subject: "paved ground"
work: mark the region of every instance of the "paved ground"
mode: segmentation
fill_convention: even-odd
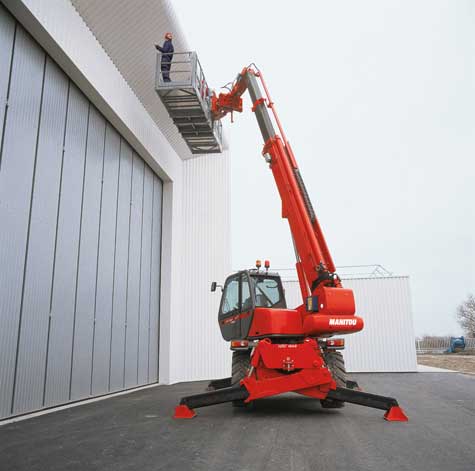
[[[475,355],[459,354],[441,354],[435,355],[425,354],[423,355],[418,355],[417,360],[419,364],[429,366],[443,368],[458,371],[465,373],[475,374]]]
[[[0,471],[132,470],[222,471],[231,470],[302,470],[389,471],[393,470],[428,471],[474,471],[475,464],[475,377],[456,373],[414,373],[410,374],[362,374],[354,376],[366,391],[396,396],[410,417],[410,423],[388,423],[382,420],[382,412],[348,404],[343,410],[322,410],[318,403],[309,398],[290,396],[260,401],[254,411],[237,410],[226,404],[200,409],[196,419],[177,421],[170,417],[179,396],[201,391],[205,383],[190,383],[150,389],[0,427]]]

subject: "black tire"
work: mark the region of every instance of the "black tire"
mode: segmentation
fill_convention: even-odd
[[[236,385],[243,379],[247,376],[250,365],[250,353],[249,349],[244,351],[233,351],[232,362],[232,375],[231,382],[232,386]],[[241,400],[232,401],[233,407],[246,407],[248,404]]]
[[[338,387],[346,387],[347,383],[347,377],[345,365],[343,356],[341,352],[335,351],[325,351],[324,354],[324,360],[327,367],[330,371]],[[320,401],[323,408],[340,408],[344,407],[345,403],[341,401],[329,399],[325,399]]]

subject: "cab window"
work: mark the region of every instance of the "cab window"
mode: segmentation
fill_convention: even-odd
[[[242,302],[241,311],[244,312],[250,311],[252,308],[252,303],[251,292],[249,284],[249,280],[247,276],[243,273],[241,276],[242,285],[241,288],[242,291],[241,296]]]
[[[239,278],[237,277],[232,279],[226,284],[225,291],[223,295],[223,300],[222,313],[226,314],[239,309]]]
[[[283,299],[279,284],[275,278],[261,277],[255,277],[254,280],[256,307],[277,307],[282,303]]]

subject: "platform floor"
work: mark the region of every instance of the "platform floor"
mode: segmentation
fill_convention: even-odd
[[[366,391],[389,395],[397,398],[410,418],[410,423],[388,423],[383,420],[381,411],[350,405],[341,410],[322,410],[317,400],[291,395],[260,401],[253,411],[234,409],[228,404],[199,409],[197,418],[177,421],[170,416],[180,396],[202,391],[207,383],[199,382],[157,387],[49,414],[0,427],[0,471],[69,470],[131,471],[158,470],[196,471],[257,470],[350,470],[471,471],[475,469],[475,377],[456,373],[432,373],[384,374],[358,374],[353,376]]]

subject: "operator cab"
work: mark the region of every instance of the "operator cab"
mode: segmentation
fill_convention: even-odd
[[[281,309],[287,309],[286,301],[281,279],[278,273],[269,271],[268,261],[266,264],[266,270],[260,270],[259,261],[256,269],[245,270],[232,274],[226,280],[222,292],[218,319],[223,337],[227,340],[247,338],[253,318],[254,308]],[[213,282],[212,291],[216,290],[217,284]]]

